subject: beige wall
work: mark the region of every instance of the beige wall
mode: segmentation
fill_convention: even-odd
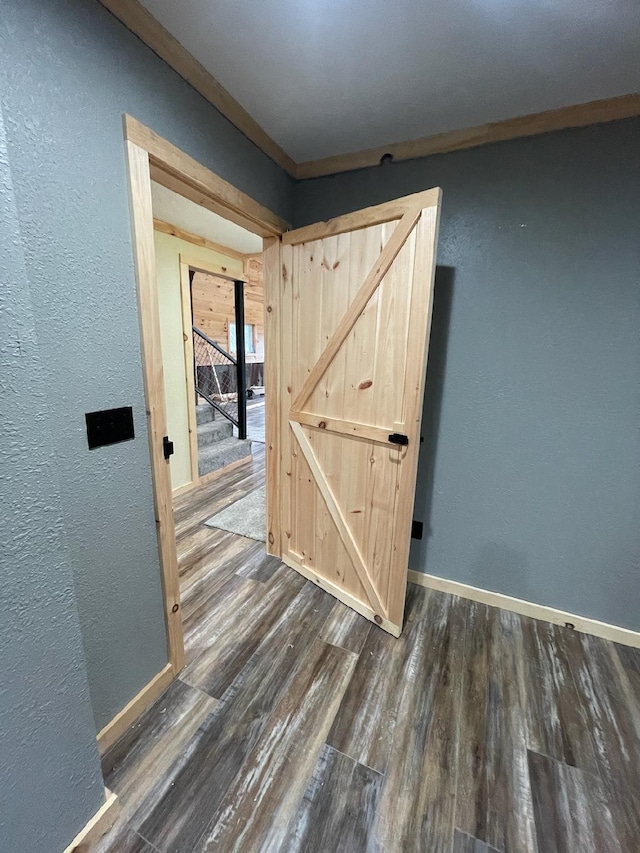
[[[192,481],[191,473],[187,405],[191,403],[187,398],[186,371],[184,357],[180,281],[180,255],[189,260],[226,266],[231,274],[242,274],[242,261],[210,250],[201,248],[178,238],[156,231],[155,242],[159,308],[168,434],[174,445],[175,452],[170,463],[172,486],[175,489]]]

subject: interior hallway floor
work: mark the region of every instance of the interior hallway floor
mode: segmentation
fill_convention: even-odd
[[[257,445],[253,461],[177,499],[175,513],[182,586],[187,665],[168,690],[104,757],[105,784],[119,795],[122,811],[118,824],[97,848],[102,853],[202,853],[206,851],[303,851],[453,853],[636,853],[640,836],[638,773],[640,766],[640,651],[410,584],[404,633],[396,640],[264,552],[264,544],[202,525],[205,519],[264,483],[264,448]]]
[[[251,399],[247,400],[247,437],[254,442],[265,443],[265,396],[256,396]],[[238,431],[234,429],[234,435]]]

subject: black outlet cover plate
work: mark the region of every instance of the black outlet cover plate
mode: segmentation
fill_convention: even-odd
[[[132,407],[122,407],[117,409],[102,410],[85,414],[89,450],[92,449],[135,439]]]

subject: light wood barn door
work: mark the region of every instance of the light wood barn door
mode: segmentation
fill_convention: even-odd
[[[284,234],[278,275],[279,403],[279,549],[283,561],[397,637],[402,627],[432,301],[441,192],[435,189]]]

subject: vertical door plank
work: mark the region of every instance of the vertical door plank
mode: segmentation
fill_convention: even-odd
[[[281,289],[282,261],[282,246],[280,238],[265,238],[264,243],[264,303],[265,317],[264,321],[265,337],[265,384],[267,391],[265,405],[266,482],[267,540],[266,547],[269,554],[277,557],[281,557],[280,478],[281,473],[280,444],[281,427],[280,422],[280,400],[281,382],[280,375],[281,343],[280,336],[283,332],[282,319],[284,304]]]
[[[373,366],[377,347],[378,295],[377,289],[358,319],[343,345],[345,371],[343,381],[342,416],[366,424],[375,423],[376,406],[374,401]],[[370,494],[371,469],[376,466],[378,448],[370,441],[346,440],[336,436],[326,436],[322,440],[343,445],[343,468],[335,478],[335,493],[366,564],[370,564],[369,553],[376,547],[370,538],[369,512],[371,508]],[[381,225],[352,233],[348,263],[348,296],[350,305],[356,296],[362,282],[380,254],[396,222],[387,227],[386,238]],[[327,372],[334,376],[334,365]],[[324,411],[319,397],[320,411]]]
[[[326,238],[322,243],[322,295],[321,299],[322,311],[319,317],[321,348],[325,347],[348,307],[349,301],[349,265],[351,234],[347,234]],[[337,583],[350,568],[347,564],[340,564],[343,553],[333,527],[333,522],[324,501],[316,501],[316,565],[335,566]],[[330,416],[341,417],[343,410],[345,379],[348,373],[343,347],[336,356],[334,363],[337,373],[328,372],[321,378],[317,390],[323,402],[323,412]],[[343,441],[331,441],[332,436],[323,435],[321,431],[313,431],[310,438],[322,470],[330,487],[333,491],[342,479]]]
[[[294,396],[306,380],[312,367],[322,350],[321,332],[323,308],[322,301],[322,285],[323,253],[321,240],[297,247],[298,263],[293,283],[294,315],[293,340],[294,351],[293,356]],[[316,531],[315,522],[319,501],[314,479],[308,464],[294,439],[293,450],[295,462],[294,503],[295,508],[292,541],[294,552],[301,556],[304,565],[315,569],[316,563]]]
[[[440,206],[424,209],[416,229],[416,247],[412,280],[412,292],[402,418],[405,433],[412,437],[409,446],[403,450],[398,489],[398,496],[393,527],[393,560],[389,580],[389,610],[391,621],[401,617],[405,594],[412,518],[416,484],[424,390],[432,313],[440,210]]]
[[[375,412],[372,368],[374,361],[378,307],[378,292],[377,289],[358,318],[344,344],[346,362],[349,366],[349,381],[345,383],[343,418],[369,424],[375,423]],[[349,270],[349,300],[351,304],[368,270],[382,251],[391,229],[383,231],[384,226],[379,225],[351,234],[351,250],[348,264]]]
[[[293,454],[292,434],[289,424],[289,413],[291,406],[294,380],[293,369],[294,323],[294,308],[293,283],[297,273],[298,254],[294,255],[292,246],[283,244],[281,257],[282,269],[280,280],[280,374],[278,384],[280,439],[280,502],[281,554],[286,555],[291,553],[291,539],[293,530],[292,503],[294,491],[295,461]]]
[[[412,368],[407,361],[409,304],[412,296],[413,261],[415,246],[415,233],[411,233],[386,275],[378,291],[376,345],[373,367],[373,400],[377,417],[394,431],[405,433],[402,408],[403,389]],[[365,539],[368,545],[366,555],[371,574],[388,605],[390,621],[401,627],[404,606],[406,579],[406,563],[398,578],[395,571],[394,530],[397,524],[397,506],[402,468],[407,455],[405,449],[388,444],[372,446],[366,500],[368,509]],[[394,604],[390,591],[397,583],[399,588],[396,598],[401,605]],[[387,238],[391,224],[385,224],[383,228],[383,241]]]

